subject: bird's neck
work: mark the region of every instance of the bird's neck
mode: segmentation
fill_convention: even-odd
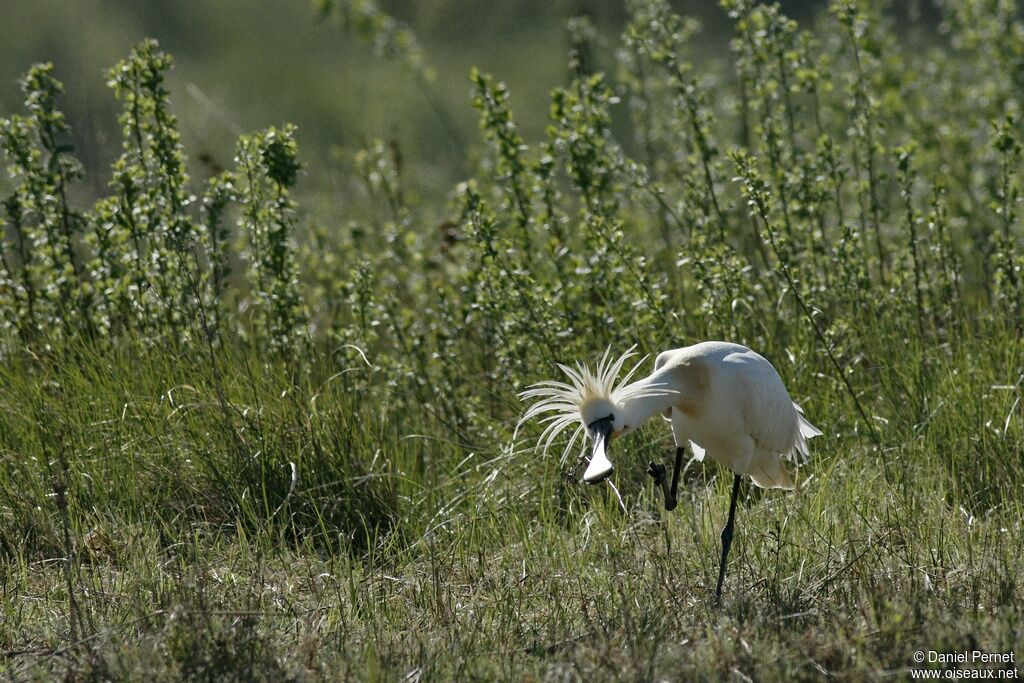
[[[630,384],[630,388],[634,387],[651,390],[655,395],[645,395],[647,392],[638,396],[619,401],[618,406],[622,412],[623,421],[629,431],[638,428],[653,416],[667,412],[680,399],[683,387],[677,385],[670,373],[656,372],[654,374]]]

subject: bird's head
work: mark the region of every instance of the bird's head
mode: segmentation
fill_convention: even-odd
[[[593,443],[593,453],[583,481],[595,484],[610,475],[613,468],[606,454],[607,444],[615,437],[631,431],[636,425],[626,425],[624,403],[643,394],[646,390],[627,383],[647,358],[641,358],[619,382],[618,377],[627,360],[635,356],[635,345],[616,359],[611,359],[609,347],[593,371],[585,364],[578,362],[572,367],[561,364],[557,365],[570,381],[544,381],[533,385],[519,395],[522,400],[537,399],[527,410],[521,422],[544,415],[541,422],[547,424],[536,445],[545,452],[560,434],[571,427],[576,426],[562,455],[563,461],[581,435],[586,434]]]

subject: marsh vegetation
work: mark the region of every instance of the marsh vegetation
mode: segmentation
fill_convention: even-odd
[[[906,677],[915,650],[1021,652],[1024,492],[1021,94],[1024,90],[1024,26],[1013,1],[941,1],[939,33],[896,27],[879,2],[835,0],[814,19],[797,24],[774,6],[739,0],[721,3],[734,31],[728,54],[710,60],[693,47],[702,29],[660,0],[630,0],[628,26],[611,44],[583,17],[570,22],[569,80],[551,91],[546,133],[526,140],[501,74],[471,73],[466,103],[480,117],[479,139],[466,142],[468,177],[443,195],[413,193],[399,143],[376,139],[343,162],[359,201],[306,210],[294,194],[307,181],[293,127],[284,124],[241,136],[226,168],[198,173],[180,136],[167,77],[173,61],[154,41],[142,42],[107,74],[123,131],[104,196],[86,202],[77,188],[85,171],[70,143],[60,64],[32,66],[21,83],[25,107],[0,121],[5,164],[0,312],[0,670],[7,678],[444,680],[795,679]],[[706,339],[729,339],[756,349],[777,367],[794,398],[823,432],[793,494],[745,490],[723,606],[712,608],[720,534],[732,476],[711,464],[687,467],[677,510],[665,514],[643,467],[672,453],[671,431],[653,423],[619,447],[614,491],[580,485],[577,459],[542,458],[532,448],[543,426],[518,423],[524,386],[554,376],[556,362],[596,359],[606,347],[656,352]],[[341,0],[319,7],[432,88],[426,56],[409,30],[365,1]],[[595,52],[612,68],[595,70]]]

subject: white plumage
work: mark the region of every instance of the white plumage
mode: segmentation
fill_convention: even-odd
[[[793,481],[782,462],[783,457],[797,464],[806,462],[809,456],[807,439],[822,433],[803,417],[801,408],[792,401],[775,368],[760,355],[743,346],[721,342],[708,342],[660,354],[656,362],[656,376],[660,371],[668,375],[664,379],[684,394],[694,392],[695,382],[686,378],[704,373],[706,384],[693,400],[677,402],[670,410],[673,434],[678,447],[689,443],[696,459],[706,455],[740,475],[749,475],[758,487],[793,489]]]
[[[765,488],[793,488],[793,482],[781,459],[804,463],[809,455],[807,439],[822,433],[809,422],[791,398],[774,367],[760,355],[739,344],[712,341],[663,352],[656,359],[654,370],[649,376],[627,384],[643,362],[637,363],[617,386],[615,380],[627,360],[634,355],[632,348],[612,363],[607,352],[593,373],[586,365],[577,363],[575,368],[559,365],[572,382],[540,382],[521,394],[522,399],[540,399],[527,410],[524,420],[545,414],[548,425],[539,443],[545,450],[563,430],[578,424],[566,450],[566,454],[592,422],[612,415],[612,438],[626,435],[658,413],[670,421],[676,446],[690,445],[696,459],[706,456],[742,475],[749,475],[756,485]]]
[[[606,453],[608,442],[631,432],[658,413],[670,421],[676,446],[675,464],[670,485],[663,464],[651,462],[648,471],[663,491],[666,511],[674,509],[684,446],[688,444],[697,460],[709,457],[735,472],[727,524],[722,533],[722,549],[715,600],[720,601],[733,529],[741,477],[747,474],[758,487],[791,489],[795,487],[782,459],[798,464],[808,459],[807,439],[821,434],[793,401],[774,367],[760,355],[743,346],[724,342],[706,342],[661,353],[656,359],[654,371],[646,378],[628,382],[646,359],[640,359],[619,383],[617,378],[634,349],[611,361],[610,350],[605,352],[595,371],[578,362],[574,368],[558,365],[570,382],[546,381],[534,385],[520,395],[524,400],[537,399],[524,414],[523,421],[544,415],[541,421],[547,425],[537,443],[545,452],[561,432],[576,426],[563,454],[563,460],[583,433],[587,433],[595,445],[583,481],[595,484],[612,474],[613,466]]]

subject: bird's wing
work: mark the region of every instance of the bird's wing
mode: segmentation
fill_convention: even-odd
[[[732,368],[743,380],[734,385],[743,392],[743,414],[748,432],[760,448],[771,453],[781,454],[795,461],[805,459],[807,448],[800,430],[800,416],[777,372],[769,362],[753,352],[743,354],[735,354],[726,359],[731,363],[739,363]]]

